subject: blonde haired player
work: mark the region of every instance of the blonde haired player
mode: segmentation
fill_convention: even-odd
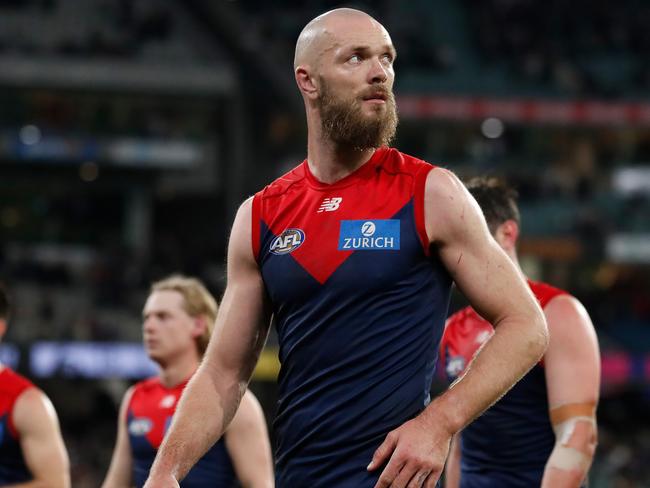
[[[600,362],[597,338],[589,316],[580,302],[564,291],[546,284],[528,280],[529,286],[540,303],[547,320],[550,337],[550,344],[541,362],[535,367],[497,403],[454,438],[446,471],[446,488],[497,487],[501,488],[541,486],[545,488],[578,487],[584,482],[595,451],[597,430],[595,412],[599,394]],[[482,209],[494,238],[520,270],[516,249],[519,232],[520,217],[516,202],[516,193],[498,179],[475,178],[466,185]],[[449,378],[454,381],[464,373],[476,352],[493,334],[492,326],[469,307],[449,317],[440,350]]]
[[[168,427],[183,389],[197,368],[206,349],[217,312],[217,302],[198,279],[176,275],[153,284],[143,310],[143,338],[147,353],[161,368],[158,376],[141,382],[129,389],[124,397],[120,411],[117,440],[110,467],[103,488],[142,486],[148,475],[151,465]],[[223,439],[214,444],[202,457],[183,482],[183,487],[194,488],[204,487],[229,488],[239,482],[242,486],[254,488],[268,488],[274,485],[270,446],[263,412],[258,402],[251,392],[247,390],[242,399],[241,405]]]

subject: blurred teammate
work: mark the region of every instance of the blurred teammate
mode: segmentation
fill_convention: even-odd
[[[564,291],[543,283],[528,280],[528,284],[542,307],[547,320],[550,337],[550,344],[542,360],[498,402],[467,427],[453,441],[446,473],[448,488],[497,488],[541,486],[545,488],[578,487],[585,479],[595,451],[597,431],[595,413],[599,392],[600,362],[597,338],[588,314],[580,303]],[[519,270],[516,250],[520,219],[516,201],[516,192],[497,179],[476,178],[468,183],[468,188],[483,210],[493,236]],[[493,327],[469,306],[450,317],[442,340],[441,351],[450,381],[460,377],[474,355],[493,333]]]
[[[386,29],[368,15],[353,9],[337,9],[317,17],[304,28],[296,44],[295,77],[305,104],[308,126],[308,155],[304,162],[244,203],[235,219],[228,250],[228,283],[218,318],[215,336],[198,371],[184,393],[171,429],[156,458],[147,487],[172,487],[228,425],[267,336],[271,315],[277,328],[280,348],[279,404],[276,419],[276,483],[283,488],[434,487],[444,464],[451,436],[493,402],[537,361],[546,347],[546,328],[542,312],[512,263],[491,238],[480,210],[455,175],[387,147],[395,132],[397,120],[393,91],[395,50]],[[451,278],[498,327],[495,339],[484,350],[474,368],[457,386],[429,404],[429,388],[448,306]]]
[[[23,487],[70,487],[69,459],[62,438],[56,413],[48,397],[28,380],[0,363],[0,486]],[[0,340],[6,331],[10,313],[9,297],[4,287],[0,283]]]
[[[110,467],[103,488],[142,486],[174,413],[179,398],[189,379],[197,368],[207,345],[217,312],[216,301],[199,280],[181,276],[173,276],[153,284],[143,310],[143,328],[144,344],[148,354],[160,367],[160,375],[136,384],[125,393],[119,415],[117,440]],[[274,486],[271,453],[264,415],[258,402],[251,392],[245,391],[239,409],[223,438],[213,445],[188,474],[182,486],[189,488],[229,488],[241,485],[246,488],[269,488]]]

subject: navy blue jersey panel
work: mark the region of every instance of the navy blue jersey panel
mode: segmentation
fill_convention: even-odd
[[[276,420],[278,487],[372,487],[380,473],[367,474],[365,469],[373,454],[388,432],[418,414],[428,403],[430,386],[449,300],[450,278],[441,265],[425,255],[415,227],[412,201],[391,218],[400,221],[400,251],[355,251],[321,285],[289,255],[271,255],[268,249],[275,236],[266,228],[262,227],[261,256],[262,273],[274,307],[274,317],[279,336],[281,369],[279,380],[279,400]]]
[[[462,431],[462,454],[464,463],[476,470],[491,470],[512,473],[515,477],[521,475],[527,480],[536,472],[539,476],[535,483],[540,484],[543,469],[554,446],[555,438],[549,419],[544,370],[543,366],[537,365],[497,403]]]

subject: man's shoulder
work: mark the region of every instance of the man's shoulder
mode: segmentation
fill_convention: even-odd
[[[415,174],[422,172],[427,172],[436,167],[436,166],[424,160],[400,151],[395,148],[384,148],[385,154],[382,160],[382,165],[385,170],[389,172]]]
[[[533,293],[537,299],[541,307],[543,308],[553,299],[558,296],[564,295],[571,296],[568,292],[564,290],[554,286],[547,283],[528,280],[529,285]]]

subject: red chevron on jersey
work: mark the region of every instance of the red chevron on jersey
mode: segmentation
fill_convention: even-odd
[[[161,444],[175,410],[176,405],[188,380],[172,388],[167,388],[161,383],[159,378],[155,377],[137,383],[132,394],[127,414],[131,415],[131,419],[125,419],[128,424],[128,429],[131,435],[145,435],[152,448],[158,449]]]
[[[415,197],[415,217],[421,242],[427,254],[428,248],[423,213],[423,196],[426,177],[432,166],[393,149],[381,148],[376,151],[368,162],[349,175],[333,184],[320,183],[311,173],[307,161],[274,182],[256,195],[253,202],[253,248],[256,259],[260,258],[260,221],[264,224],[276,238],[270,243],[270,251],[277,254],[290,253],[293,259],[322,285],[350,255],[357,251],[339,249],[339,235],[342,221],[377,220],[389,220]],[[398,179],[395,175],[405,176]]]
[[[441,345],[441,358],[445,366],[447,375],[450,380],[457,378],[465,369],[483,343],[489,339],[494,331],[492,325],[484,319],[471,307],[466,307],[453,315],[448,319]],[[542,309],[556,296],[567,295],[567,292],[544,283],[528,280],[528,284],[539,303]]]

